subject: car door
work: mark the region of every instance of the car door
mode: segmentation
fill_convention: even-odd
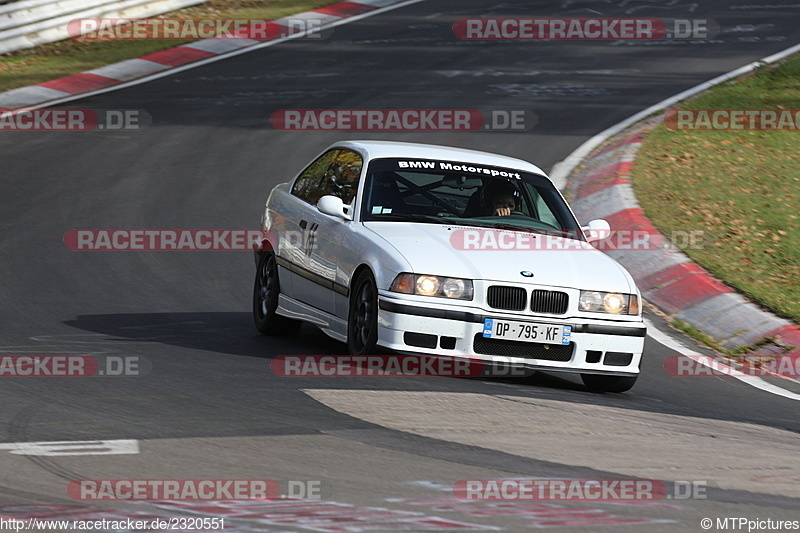
[[[320,197],[330,194],[340,197],[347,204],[353,201],[362,166],[362,157],[347,149],[331,149],[318,158],[296,179],[290,194],[298,199],[285,210],[286,227],[295,229],[281,236],[281,262],[291,280],[291,297],[324,311],[334,314],[334,291],[343,289],[336,282],[336,263],[343,234],[350,222],[321,213],[316,206]]]
[[[339,255],[345,238],[345,233],[352,230],[353,222],[334,216],[323,214],[317,209],[307,222],[309,226],[309,239],[310,245],[307,249],[308,262],[307,267],[317,283],[321,283],[326,290],[317,290],[311,297],[309,304],[335,315],[335,294],[347,295],[347,286],[343,284],[337,268]],[[331,195],[341,198],[346,206],[354,202],[363,164],[362,156],[354,152],[343,149],[339,150],[325,174],[321,186],[322,196]]]
[[[276,233],[279,240],[279,273],[281,281],[281,291],[289,297],[309,304],[315,291],[319,291],[322,288],[309,277],[308,267],[310,251],[314,244],[316,228],[309,221],[312,215],[317,212],[316,203],[322,195],[322,185],[325,174],[338,153],[338,150],[329,150],[308,165],[293,182],[287,201],[280,208],[280,230]]]

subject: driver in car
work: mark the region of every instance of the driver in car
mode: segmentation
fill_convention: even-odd
[[[508,216],[512,214],[512,211],[518,211],[517,191],[512,185],[504,181],[493,181],[486,186],[482,193],[483,203],[490,215],[497,216]]]
[[[495,216],[509,216],[516,207],[516,201],[513,195],[509,193],[499,193],[492,201],[492,206]]]

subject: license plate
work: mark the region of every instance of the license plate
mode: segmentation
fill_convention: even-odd
[[[569,345],[571,336],[572,326],[499,320],[486,318],[484,324],[483,337],[536,343]]]

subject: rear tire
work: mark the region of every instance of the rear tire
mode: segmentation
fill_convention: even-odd
[[[373,355],[377,346],[378,334],[378,295],[375,279],[369,270],[364,270],[357,277],[350,296],[347,330],[347,340],[348,350],[351,355]]]
[[[633,387],[637,380],[638,376],[628,377],[630,376],[615,376],[592,374],[581,374],[581,377],[586,387],[593,392],[614,392],[616,393],[628,391]]]
[[[295,333],[302,323],[279,315],[276,312],[280,290],[276,260],[273,252],[263,252],[259,260],[256,274],[253,297],[253,312],[255,327],[261,334],[270,336],[279,335],[290,335]]]

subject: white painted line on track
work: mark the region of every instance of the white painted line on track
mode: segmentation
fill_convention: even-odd
[[[139,454],[138,440],[128,439],[115,440],[75,441],[54,441],[34,442],[0,443],[0,450],[4,449],[15,455],[44,456],[68,456],[91,455],[108,455]]]
[[[716,358],[712,358],[694,352],[684,344],[661,331],[650,321],[645,318],[645,322],[648,328],[648,336],[665,346],[676,351],[681,355],[691,358],[698,363],[710,368],[715,371],[724,373],[749,385],[769,393],[781,396],[788,399],[800,401],[800,395],[789,391],[769,383],[758,377],[744,374],[722,363]]]
[[[312,32],[306,30],[239,50],[233,50],[224,54],[203,59],[164,71],[152,74],[145,77],[88,92],[69,96],[31,106],[26,106],[24,110],[34,110],[85,98],[146,83],[167,76],[246,53],[276,45],[289,40],[301,38]],[[313,29],[314,34],[318,32],[400,8],[425,1],[426,0],[408,0],[404,2],[391,5],[357,15],[347,17],[334,22],[322,25]]]

